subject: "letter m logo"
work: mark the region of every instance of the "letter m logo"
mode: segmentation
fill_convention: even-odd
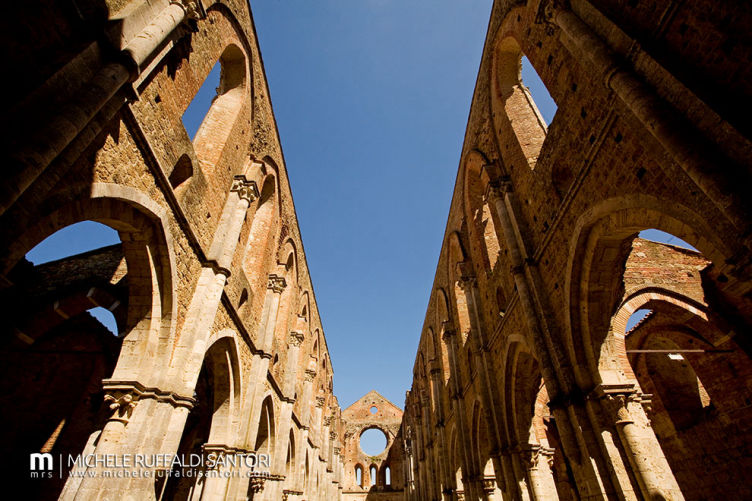
[[[30,453],[30,471],[47,470],[53,470],[53,457],[51,453]]]

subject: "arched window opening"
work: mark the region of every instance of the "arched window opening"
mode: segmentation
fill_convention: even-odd
[[[372,486],[376,486],[377,484],[377,468],[375,465],[371,465],[370,470],[369,468],[370,480],[370,485]]]
[[[514,38],[508,37],[498,44],[495,62],[495,87],[496,97],[493,101],[496,114],[503,122],[497,122],[497,133],[501,137],[508,137],[507,130],[513,133],[519,147],[530,169],[534,168],[546,137],[548,126],[553,120],[557,107],[540,78]]]
[[[26,259],[35,265],[56,261],[93,250],[120,243],[120,239],[117,231],[110,227],[94,221],[83,221],[66,227],[51,235],[37,245],[26,254]]]
[[[681,353],[680,347],[670,340],[663,338],[654,338],[646,347],[656,351],[645,354],[645,364],[649,375],[655,385],[659,396],[676,429],[681,430],[687,429],[696,424],[703,418],[703,409],[710,405],[710,399],[706,390],[690,363]]]
[[[200,161],[216,166],[242,106],[246,85],[246,61],[243,53],[237,46],[231,45],[226,48],[183,115],[183,122],[187,131],[192,138],[195,150]]]
[[[355,473],[356,483],[358,486],[362,487],[364,486],[363,479],[363,469],[360,465],[356,465],[355,469]]]
[[[225,337],[216,342],[207,350],[194,391],[194,397],[200,404],[191,409],[186,422],[178,449],[179,458],[204,455],[206,446],[210,444],[219,444],[226,443],[237,424],[234,413],[238,403],[240,389],[237,383],[239,372],[234,349],[234,342],[231,338]],[[182,464],[175,462],[171,473],[163,484],[159,478],[155,486],[157,493],[157,499],[191,499],[190,493],[194,493],[200,498],[205,484],[196,474],[195,466],[191,466],[188,462]]]
[[[643,239],[674,246],[694,251],[699,252],[696,248],[683,240],[669,233],[656,229],[647,229],[639,232],[638,236]]]
[[[385,471],[385,485],[390,486],[391,486],[391,470],[389,466],[386,466]]]
[[[193,165],[188,155],[183,154],[178,160],[169,176],[169,180],[171,185],[174,190],[178,191],[178,188],[182,188],[186,186],[185,182],[191,178],[193,174]]]
[[[288,448],[286,460],[286,468],[287,476],[289,477],[290,485],[294,485],[294,480],[293,476],[295,472],[294,468],[295,464],[295,455],[296,451],[295,446],[295,440],[293,431],[291,430],[289,435]]]
[[[383,453],[387,445],[388,441],[384,432],[377,428],[370,428],[362,431],[360,438],[360,447],[363,452],[369,456],[377,456]]]
[[[626,332],[630,332],[632,329],[649,316],[652,312],[652,310],[644,308],[642,308],[635,311],[629,318],[626,325]]]
[[[86,311],[98,321],[114,335],[117,336],[119,332],[116,318],[112,312],[104,307],[99,306]]]
[[[217,96],[218,89],[220,85],[221,67],[221,62],[218,61],[213,67],[182,116],[182,121],[187,133],[191,140],[194,140],[196,134],[209,111],[214,100]]]
[[[263,453],[268,454],[273,450],[274,432],[274,428],[273,405],[270,397],[267,397],[264,401],[262,408],[256,440],[255,451],[258,453]]]
[[[543,118],[547,126],[551,124],[558,108],[554,100],[551,96],[542,80],[526,56],[521,57],[521,81],[526,87],[534,102],[530,104],[536,107]]]
[[[269,255],[269,249],[272,239],[270,235],[276,221],[276,184],[274,176],[267,176],[262,185],[258,206],[254,215],[247,243],[244,250],[243,265],[247,277],[262,277],[265,269],[265,257]]]
[[[464,196],[465,200],[465,210],[467,218],[470,223],[469,230],[471,241],[471,248],[480,248],[480,253],[476,252],[476,260],[483,262],[485,270],[489,272],[494,270],[499,258],[500,246],[494,220],[492,216],[493,210],[485,196],[484,189],[485,184],[480,177],[483,166],[489,162],[479,151],[474,150],[468,154],[464,164],[465,176]]]

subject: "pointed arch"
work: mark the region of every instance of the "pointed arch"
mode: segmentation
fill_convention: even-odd
[[[485,189],[489,179],[482,179],[483,166],[491,163],[483,153],[477,150],[472,150],[467,155],[463,163],[463,172],[464,180],[463,191],[465,217],[468,224],[471,244],[470,248],[471,254],[475,248],[480,251],[473,259],[477,262],[482,262],[485,270],[490,273],[498,263],[500,249],[499,236],[496,229],[497,225],[493,218],[494,213],[485,196]]]

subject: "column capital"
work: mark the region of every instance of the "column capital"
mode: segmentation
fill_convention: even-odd
[[[304,374],[305,381],[310,382],[312,382],[315,378],[317,373],[315,370],[311,369],[307,369]]]
[[[330,440],[335,441],[337,437],[337,433],[335,431],[331,431],[329,435]]]
[[[282,293],[287,285],[285,278],[274,274],[270,274],[268,278],[268,283],[267,288],[271,290],[276,293]]]
[[[483,476],[481,479],[482,487],[484,494],[489,495],[493,493],[496,488],[496,480],[494,476]]]
[[[244,200],[247,200],[249,204],[258,198],[259,194],[257,186],[255,182],[247,179],[244,175],[239,175],[234,177],[230,192],[237,192],[239,197]]]
[[[316,397],[316,402],[315,404],[317,408],[323,408],[325,402],[325,398],[323,397]]]
[[[154,399],[160,402],[168,403],[174,407],[185,407],[190,410],[195,406],[196,400],[191,397],[184,396],[174,392],[152,387],[148,387],[137,381],[132,381],[109,379],[104,379],[102,383],[105,394],[104,401],[109,403],[109,407],[113,412],[111,419],[127,423],[138,401],[142,399]]]
[[[181,6],[185,10],[187,19],[197,20],[206,19],[206,12],[202,3],[201,0],[171,0],[169,4],[173,4]]]
[[[547,35],[552,36],[556,27],[555,18],[557,11],[561,9],[566,8],[568,3],[567,0],[541,0],[535,19],[535,24],[545,24],[545,28]]]
[[[297,331],[291,331],[289,335],[289,341],[290,346],[298,347],[301,345],[305,338],[303,334]]]
[[[633,383],[627,383],[625,384],[600,384],[593,389],[587,397],[590,400],[596,400],[600,401],[602,407],[613,421],[613,424],[627,424],[635,422],[630,414],[629,403],[642,403],[642,395]]]

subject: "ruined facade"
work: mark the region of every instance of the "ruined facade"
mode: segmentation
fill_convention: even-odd
[[[333,373],[306,262],[249,6],[245,0],[78,1],[13,4],[1,35],[12,65],[21,70],[5,103],[4,181],[0,189],[0,264],[3,290],[2,409],[3,462],[30,499],[336,499],[340,495],[342,428],[338,403],[332,392]],[[221,457],[256,452],[272,456],[266,476],[251,463],[213,466],[234,476],[180,477],[172,464],[147,464],[148,478],[103,478],[104,465],[77,465],[50,480],[29,479],[29,452],[60,454],[134,455],[181,454]],[[26,252],[58,230],[88,219],[117,229],[121,244],[37,266],[25,261]],[[216,62],[221,65],[220,88],[192,141],[180,119]],[[110,310],[118,323],[115,337],[86,312],[94,306]]]
[[[402,432],[408,468],[407,500],[472,499],[748,499],[752,434],[749,410],[752,393],[749,328],[752,319],[749,182],[752,148],[748,123],[739,111],[750,103],[751,12],[738,2],[662,2],[603,0],[496,0],[493,7],[444,238],[406,403]],[[550,125],[543,120],[520,74],[522,56],[526,56],[558,106]],[[697,252],[635,238],[641,230],[657,229],[688,242]],[[627,333],[627,320],[640,309],[651,312]]]
[[[344,432],[342,457],[344,469],[343,482],[343,501],[395,501],[404,499],[405,474],[403,444],[401,429],[403,413],[401,409],[375,391],[371,391],[342,412],[342,423]],[[365,431],[375,429],[382,432],[386,438],[386,446],[377,456],[370,456],[364,452],[361,446],[361,437]]]

